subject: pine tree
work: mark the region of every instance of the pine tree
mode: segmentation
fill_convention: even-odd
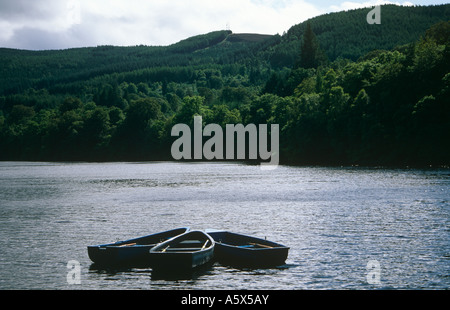
[[[320,63],[324,62],[326,57],[324,53],[320,49],[318,41],[315,34],[312,30],[310,23],[308,21],[306,28],[303,38],[302,46],[301,50],[300,61],[296,67],[301,67],[306,69],[313,68],[317,68],[320,64]]]

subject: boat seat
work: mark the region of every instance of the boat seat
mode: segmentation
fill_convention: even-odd
[[[166,252],[186,252],[199,251],[202,249],[200,248],[169,248],[164,251]]]
[[[203,244],[203,242],[202,241],[192,240],[184,240],[186,241],[182,241],[178,244],[183,245],[202,246]]]

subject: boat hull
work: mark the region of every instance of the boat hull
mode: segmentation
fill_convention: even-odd
[[[150,265],[153,269],[166,270],[186,270],[196,268],[206,264],[212,260],[214,256],[214,252],[215,242],[211,237],[200,231],[192,231],[179,236],[158,245],[150,250],[150,254],[149,259]],[[209,246],[201,246],[206,244]]]
[[[155,247],[159,243],[163,242],[169,239],[189,231],[189,228],[179,228],[171,230],[157,233],[146,236],[113,243],[88,246],[87,248],[89,257],[94,264],[102,266],[144,266],[148,264],[150,252],[151,248]]]
[[[150,266],[155,269],[160,269],[167,270],[171,269],[178,270],[186,270],[196,268],[205,264],[211,261],[214,255],[214,248],[209,250],[203,251],[196,253],[152,253],[150,256]]]
[[[215,250],[215,259],[220,263],[240,267],[268,268],[280,266],[284,264],[288,256],[289,248],[283,245],[263,239],[224,231],[207,232],[216,241]]]

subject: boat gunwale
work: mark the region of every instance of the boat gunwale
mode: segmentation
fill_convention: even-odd
[[[268,247],[247,247],[244,245],[233,245],[225,243],[220,242],[216,242],[216,245],[219,245],[227,247],[239,249],[247,251],[269,251],[290,249],[290,248],[286,246]]]
[[[290,249],[289,247],[276,242],[260,238],[224,230],[215,231],[216,230],[208,232],[218,245],[245,250],[259,251],[263,250],[264,251],[271,250]],[[213,234],[222,234],[226,235],[235,236],[239,238],[245,242],[245,243],[241,245],[228,243],[225,236],[224,241],[215,239]],[[271,246],[269,247],[244,247],[251,243],[261,243],[261,245]]]
[[[190,231],[190,227],[181,227],[179,228],[173,229],[165,231],[158,232],[144,236],[134,238],[125,240],[122,240],[114,242],[102,244],[92,245],[86,246],[89,248],[107,248],[111,249],[120,248],[124,248],[124,249],[132,247],[152,247],[156,246],[161,243],[170,239],[168,239],[160,242],[148,244],[138,244],[138,243],[127,246],[126,245],[143,239],[155,237],[159,235],[174,233],[177,231],[181,232],[177,235],[170,238],[171,239]]]

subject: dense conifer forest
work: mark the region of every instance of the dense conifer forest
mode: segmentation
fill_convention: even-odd
[[[450,166],[450,4],[437,6],[416,7],[382,6],[382,24],[369,26],[365,18],[370,9],[361,9],[323,15],[294,26],[285,33],[276,35],[236,34],[229,31],[218,31],[189,38],[169,46],[103,46],[57,50],[34,51],[0,48],[0,160],[63,161],[104,161],[171,160],[170,147],[176,138],[171,136],[171,128],[178,123],[192,124],[194,115],[202,115],[204,124],[280,124],[280,163],[306,165]]]

